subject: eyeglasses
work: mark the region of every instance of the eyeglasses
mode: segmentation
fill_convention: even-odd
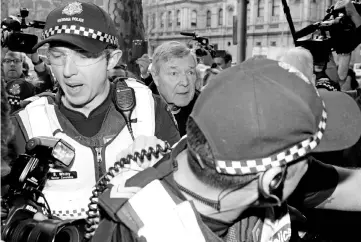
[[[269,192],[267,193],[264,189],[262,184],[264,172],[259,178],[258,188],[260,196],[258,200],[259,204],[263,205],[272,206],[279,206],[282,204],[283,194],[283,188],[284,182],[286,178],[287,172],[287,165],[284,165],[281,172],[272,180],[269,186]]]
[[[81,50],[78,51],[76,50],[66,53],[64,51],[52,50],[48,50],[47,55],[48,58],[51,65],[61,66],[65,65],[67,58],[67,57],[71,57],[71,59],[76,66],[88,66],[93,65],[97,63],[106,57],[107,56],[102,53],[96,54],[87,53]]]
[[[10,63],[14,62],[14,64],[20,64],[22,61],[19,59],[7,59],[7,58],[3,60],[3,63],[8,64],[12,64]]]

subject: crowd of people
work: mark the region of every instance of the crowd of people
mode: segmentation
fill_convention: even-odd
[[[330,65],[332,58],[324,63],[318,62],[311,51],[303,47],[290,48],[278,61],[265,58],[250,58],[232,67],[232,56],[226,51],[220,52],[211,60],[199,56],[185,44],[175,41],[166,42],[157,47],[151,58],[147,53],[137,60],[140,71],[139,77],[127,71],[126,64],[121,62],[122,52],[118,44],[118,32],[109,14],[95,4],[76,1],[51,11],[47,17],[42,40],[34,46],[32,54],[28,54],[37,76],[35,84],[27,79],[26,54],[2,48],[1,129],[1,152],[2,195],[6,194],[12,169],[17,156],[26,152],[26,144],[32,138],[41,136],[63,139],[75,149],[75,156],[70,167],[51,167],[42,191],[51,209],[51,215],[59,219],[89,219],[90,197],[97,181],[107,175],[113,166],[119,168],[104,191],[95,202],[95,209],[101,211],[84,236],[92,241],[225,241],[229,242],[274,241],[359,241],[361,237],[357,231],[338,237],[344,231],[331,231],[319,236],[315,222],[335,210],[359,218],[361,214],[361,159],[361,90],[354,73],[345,63]],[[345,2],[348,15],[355,25],[355,41],[361,42],[361,17],[350,0]],[[124,161],[129,155],[149,153],[172,146],[171,152]],[[40,56],[36,50],[47,44],[47,56]],[[40,221],[51,216],[46,213],[37,213],[34,218]],[[6,220],[7,210],[2,206],[1,217]],[[65,172],[71,176],[60,176]]]

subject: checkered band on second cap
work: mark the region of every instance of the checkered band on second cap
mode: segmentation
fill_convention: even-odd
[[[76,25],[58,25],[60,26],[55,26],[46,30],[42,33],[42,38],[43,40],[57,34],[71,34],[78,35],[90,38],[104,42],[112,44],[118,46],[118,41],[117,37],[106,33],[89,28],[84,27]]]
[[[320,142],[322,138],[326,128],[327,114],[324,102],[322,102],[323,106],[322,114],[321,119],[319,123],[318,128],[314,135],[313,135],[307,139],[300,142],[276,154],[274,154],[268,157],[258,159],[250,160],[233,161],[227,160],[216,160],[215,163],[217,172],[224,174],[237,175],[242,175],[256,173],[261,172],[273,167],[281,166],[296,160],[304,156],[314,149]]]

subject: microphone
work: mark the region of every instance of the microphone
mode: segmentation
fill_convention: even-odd
[[[193,37],[197,35],[193,32],[194,33],[186,32],[180,32],[180,34],[184,36],[188,36]]]
[[[133,140],[134,140],[134,137],[131,125],[131,115],[136,105],[136,101],[135,94],[134,90],[127,85],[124,80],[118,80],[115,82],[115,86],[112,99],[116,109],[121,113],[125,120],[128,129]]]
[[[318,23],[317,23],[315,24],[314,24],[307,26],[304,28],[296,32],[295,37],[296,35],[296,39],[298,39],[308,35],[314,32],[318,29]]]

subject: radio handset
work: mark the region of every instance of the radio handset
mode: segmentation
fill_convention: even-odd
[[[114,82],[115,86],[112,98],[114,104],[116,109],[121,113],[125,120],[126,124],[127,127],[133,140],[134,140],[133,129],[132,131],[131,122],[131,115],[136,105],[136,101],[134,89],[128,86],[124,80],[119,80],[119,79]]]

